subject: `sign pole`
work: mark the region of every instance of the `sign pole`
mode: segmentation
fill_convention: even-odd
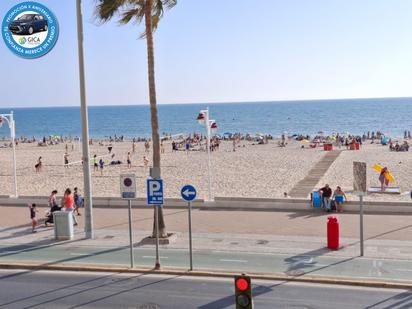
[[[192,242],[192,232],[191,215],[191,203],[189,200],[188,205],[188,210],[189,234],[189,241],[190,265],[190,271],[194,270],[193,269],[193,259]]]
[[[156,238],[156,256],[155,269],[158,270],[161,268],[160,262],[159,249],[159,226],[158,221],[159,217],[158,212],[158,205],[154,205],[155,209],[155,220]]]
[[[132,225],[132,204],[130,199],[128,199],[128,211],[129,227],[129,231],[130,249],[130,258],[131,268],[134,268],[134,261],[133,244]]]
[[[359,195],[360,203],[360,256],[364,256],[364,236],[363,219],[363,196],[361,195]]]
[[[10,118],[10,125],[11,135],[13,154],[13,164],[14,184],[14,195],[16,199],[18,196],[17,181],[17,177],[16,158],[16,154],[15,129],[15,125],[13,111],[11,111]]]

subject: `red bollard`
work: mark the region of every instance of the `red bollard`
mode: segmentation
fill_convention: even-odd
[[[327,247],[332,250],[338,250],[339,248],[339,224],[337,218],[334,216],[330,216],[328,217],[327,230]]]

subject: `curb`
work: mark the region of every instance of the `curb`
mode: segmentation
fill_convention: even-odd
[[[240,272],[205,271],[193,271],[178,269],[171,269],[158,270],[143,268],[133,268],[89,265],[57,265],[43,264],[21,263],[0,263],[0,269],[38,270],[59,271],[92,272],[105,272],[128,273],[157,274],[166,275],[206,277],[232,278]],[[396,281],[364,280],[342,277],[342,278],[318,276],[290,276],[282,274],[270,274],[266,275],[261,273],[247,273],[252,279],[307,283],[327,284],[379,288],[396,289],[412,289],[412,283]]]

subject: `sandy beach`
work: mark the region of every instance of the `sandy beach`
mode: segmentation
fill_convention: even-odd
[[[302,143],[290,140],[287,147],[279,147],[276,140],[263,145],[245,141],[241,141],[234,153],[232,141],[223,141],[218,151],[212,152],[213,184],[213,195],[221,197],[252,197],[283,198],[283,194],[290,191],[326,153],[322,148],[309,149],[305,144],[305,149],[301,149]],[[374,194],[367,196],[365,200],[406,201],[410,200],[409,191],[410,191],[412,158],[408,152],[390,152],[388,147],[377,144],[364,144],[359,151],[350,151],[343,147],[339,156],[318,183],[317,189],[327,183],[333,188],[339,185],[346,191],[349,199],[356,199],[351,193],[353,188],[352,161],[362,161],[367,163],[368,185],[379,186],[378,173],[371,168],[376,163],[387,166],[395,178],[395,186],[400,186],[402,195]],[[68,187],[83,187],[82,169],[81,162],[64,167],[65,144],[42,147],[32,144],[18,144],[17,150],[18,191],[21,196],[46,196],[55,188],[61,193]],[[95,196],[119,197],[119,174],[131,172],[137,175],[138,196],[145,197],[145,180],[149,172],[144,166],[143,156],[147,156],[150,166],[152,161],[152,152],[145,153],[144,142],[136,143],[136,152],[131,154],[132,168],[128,169],[126,164],[127,152],[132,152],[132,142],[124,142],[112,143],[115,157],[111,159],[107,149],[108,141],[102,147],[96,143],[91,146],[91,155],[101,156],[105,162],[103,173],[92,170],[93,191]],[[191,151],[187,153],[183,151],[172,152],[171,142],[165,142],[165,152],[162,156],[162,177],[165,182],[166,197],[180,197],[180,187],[189,183],[197,188],[199,198],[206,198],[208,190],[207,155],[205,151]],[[12,152],[11,148],[0,148],[0,196],[13,194]],[[78,143],[68,143],[69,162],[81,161]],[[43,170],[37,174],[34,167],[39,156],[42,156]],[[121,160],[124,164],[112,166],[108,164],[112,160]]]

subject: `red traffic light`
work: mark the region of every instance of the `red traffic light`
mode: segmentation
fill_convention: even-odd
[[[235,283],[236,284],[236,288],[241,291],[246,291],[249,287],[249,283],[246,279],[242,278],[238,278]]]

